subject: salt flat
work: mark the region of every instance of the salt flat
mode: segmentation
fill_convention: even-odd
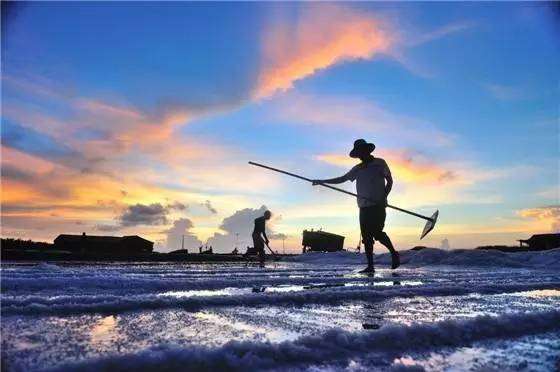
[[[378,256],[378,270],[373,278],[354,273],[363,266],[364,257],[352,253],[312,254],[292,258],[289,262],[270,263],[264,270],[252,264],[150,264],[2,263],[2,370],[219,370],[287,370],[471,370],[492,369],[549,371],[558,368],[560,348],[560,250],[528,253],[508,253],[484,251],[446,251],[429,250],[403,252],[403,266],[394,273],[386,267],[388,257]]]

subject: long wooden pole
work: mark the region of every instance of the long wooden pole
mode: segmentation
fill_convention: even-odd
[[[272,250],[268,243],[265,243],[266,246],[274,256],[277,256],[276,252]]]
[[[291,176],[305,181],[313,183],[313,180],[296,174],[275,168],[261,164],[250,161],[248,163],[251,165],[256,166],[277,172]],[[391,205],[388,204],[387,207],[400,211],[407,214],[412,215],[425,220],[434,222],[432,218],[418,214],[414,212]],[[340,192],[359,198],[361,198],[369,200],[370,199],[358,195],[349,191],[332,186],[323,183],[319,183],[321,186]]]

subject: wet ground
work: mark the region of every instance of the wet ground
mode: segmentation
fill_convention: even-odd
[[[315,370],[499,370],[554,371],[560,367],[560,272],[549,268],[463,268],[447,266],[404,267],[394,272],[382,267],[371,277],[356,274],[357,264],[331,265],[292,262],[271,264],[264,269],[251,264],[65,264],[2,264],[2,370],[21,371],[48,369],[75,370],[166,370],[272,369]]]

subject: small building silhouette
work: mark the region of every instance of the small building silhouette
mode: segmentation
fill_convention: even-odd
[[[111,236],[95,236],[83,234],[81,235],[74,235],[62,234],[57,237],[54,241],[55,248],[59,250],[68,251],[77,254],[92,256],[130,256],[150,254],[153,250],[154,243],[135,235],[119,237]]]
[[[523,240],[519,240],[520,244],[520,247],[526,247],[530,250],[547,250],[556,248],[560,247],[560,234],[556,233],[550,234],[539,234],[531,236],[529,239]]]
[[[257,250],[253,247],[247,246],[246,249],[246,253],[245,251],[244,256],[255,255],[257,255]]]
[[[312,231],[304,230],[302,239],[303,253],[309,251],[332,252],[343,250],[343,246],[345,237],[335,234],[323,231]]]

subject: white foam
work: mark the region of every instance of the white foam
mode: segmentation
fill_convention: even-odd
[[[55,367],[52,371],[103,371],[124,370],[147,371],[165,370],[202,371],[224,370],[235,371],[296,368],[315,363],[343,360],[373,352],[386,352],[418,350],[429,350],[435,347],[461,346],[488,339],[509,338],[541,333],[560,329],[560,311],[554,310],[545,312],[510,314],[505,314],[498,317],[483,316],[462,320],[448,320],[435,323],[404,325],[389,325],[375,331],[350,332],[339,329],[333,329],[316,336],[305,336],[296,340],[279,343],[259,342],[230,342],[220,347],[215,348],[199,346],[179,347],[171,346],[151,348],[138,353],[89,360]]]
[[[259,286],[298,285],[305,285],[317,283],[330,284],[357,283],[370,281],[367,277],[351,277],[319,275],[307,272],[306,277],[294,277],[290,275],[268,277],[263,275],[255,277],[230,277],[226,278],[220,277],[206,277],[200,278],[187,276],[183,277],[134,277],[117,274],[97,275],[51,276],[46,277],[39,275],[26,277],[6,275],[2,278],[1,287],[3,293],[22,291],[28,292],[62,288],[68,291],[72,289],[81,290],[115,290],[139,292],[148,292],[178,290],[213,290],[227,288],[239,288]],[[404,275],[399,280],[405,280],[408,278]]]
[[[283,260],[289,262],[309,263],[313,264],[334,265],[364,264],[366,262],[365,255],[357,253],[345,251],[341,251],[337,252],[308,252],[304,254],[284,258]]]
[[[449,266],[476,267],[507,267],[530,268],[560,268],[560,248],[546,251],[526,252],[503,252],[495,250],[487,250],[465,249],[448,251],[435,248],[425,248],[420,250],[408,250],[400,251],[401,262],[404,266],[419,267],[444,265]],[[367,261],[364,254],[343,251],[329,253],[311,252],[297,256],[286,258],[289,262],[296,262],[321,265],[346,264],[363,264]],[[391,264],[391,259],[388,253],[376,255],[376,263],[386,265]]]
[[[224,296],[173,297],[169,296],[159,296],[154,294],[140,295],[128,295],[124,293],[120,295],[86,295],[46,297],[42,296],[2,296],[2,315],[57,315],[91,313],[114,313],[149,309],[180,308],[190,311],[194,311],[214,306],[260,306],[265,305],[288,306],[299,306],[311,304],[339,304],[351,300],[375,302],[394,297],[439,296],[459,296],[473,293],[486,294],[494,294],[546,289],[560,289],[560,281],[526,284],[456,285],[438,285],[403,287],[385,287],[379,286],[367,288],[354,287],[331,288],[316,290],[307,290],[290,292],[254,293]]]
[[[45,271],[59,271],[63,269],[61,267],[51,263],[42,262],[38,264],[34,267],[38,270]]]

